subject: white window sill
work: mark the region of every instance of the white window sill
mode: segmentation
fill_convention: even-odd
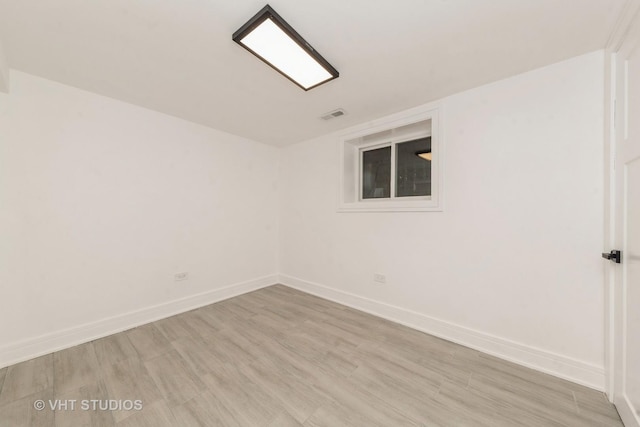
[[[370,201],[368,202],[346,203],[341,204],[337,209],[338,213],[359,212],[363,213],[370,212],[439,212],[443,211],[442,206],[437,206],[431,201],[418,202],[414,201],[406,202],[398,202]]]

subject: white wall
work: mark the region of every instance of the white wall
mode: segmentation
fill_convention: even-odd
[[[9,86],[9,68],[8,63],[4,54],[4,50],[1,40],[0,43],[0,92],[8,92]]]
[[[414,213],[336,213],[338,149],[336,133],[285,148],[281,157],[281,186],[280,269],[283,282],[414,326],[521,363],[603,389],[603,265],[599,256],[603,239],[603,52],[595,52],[452,96],[438,102],[443,112],[445,163],[445,211]],[[386,274],[387,285],[373,285],[373,272]]]
[[[12,70],[10,93],[0,95],[0,367],[29,357],[138,323],[275,281],[277,233],[277,149],[182,120]],[[174,272],[190,272],[189,281],[173,282]]]

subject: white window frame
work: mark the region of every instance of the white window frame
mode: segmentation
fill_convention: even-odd
[[[342,134],[339,143],[340,171],[338,194],[338,212],[398,212],[443,211],[442,194],[442,167],[443,163],[442,142],[440,131],[440,108],[431,106],[429,108],[415,109],[384,118],[346,132]],[[431,149],[433,158],[431,168],[431,196],[416,196],[396,197],[396,148],[398,144],[431,135]],[[362,171],[363,163],[363,153],[366,151],[391,146],[391,163],[390,198],[363,199]],[[394,135],[394,130],[409,125],[430,121],[430,130],[417,130],[412,133],[405,133],[400,136]],[[390,133],[383,141],[365,142],[366,138],[383,132]]]

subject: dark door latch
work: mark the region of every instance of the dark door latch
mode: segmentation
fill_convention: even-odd
[[[617,250],[613,250],[609,253],[602,253],[602,257],[611,261],[613,261],[618,264],[621,263],[621,251]]]

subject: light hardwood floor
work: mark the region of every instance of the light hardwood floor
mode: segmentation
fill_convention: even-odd
[[[297,426],[455,426],[622,426],[616,411],[602,393],[546,375],[289,288],[277,285],[19,364],[0,370],[0,427],[39,426]],[[83,401],[142,400],[143,410],[85,411],[80,406]],[[34,401],[41,400],[77,401],[75,410],[34,410]]]

